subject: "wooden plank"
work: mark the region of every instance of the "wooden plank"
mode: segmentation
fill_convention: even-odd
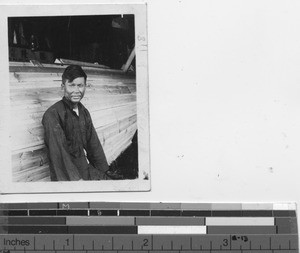
[[[51,181],[50,176],[46,177],[45,177],[37,181],[42,182],[47,182]]]
[[[136,130],[136,125],[134,125],[129,128],[110,138],[103,144],[104,149],[107,155],[106,155],[109,162],[110,163],[120,155],[122,151],[130,145],[131,141],[132,138]],[[36,166],[25,166],[29,164],[25,163],[24,164],[25,167],[21,168],[23,169],[18,168],[18,170],[20,170],[24,173],[20,174],[24,176],[19,176],[21,175],[17,173],[14,174],[14,181],[35,181],[33,180],[37,178],[33,176],[28,175],[30,174],[34,174],[35,175],[40,173],[40,171],[39,171],[42,166],[43,170],[47,170],[47,162],[43,162],[45,163],[37,163],[33,164]],[[109,149],[105,149],[108,145]],[[108,144],[113,143],[113,146]],[[48,172],[45,174],[48,175]],[[39,159],[36,160],[39,161]]]
[[[15,176],[21,174],[19,173],[23,173],[25,174],[29,173],[33,170],[38,169],[41,167],[48,168],[48,159],[46,151],[46,149],[43,149],[31,152],[19,153],[17,157],[17,155],[13,155],[12,157],[12,161],[13,175]]]
[[[121,70],[105,69],[98,69],[87,67],[82,67],[82,68],[85,72],[87,74],[88,78],[92,76],[98,76],[109,77],[113,80],[114,79],[135,79],[135,74],[133,73],[125,73]],[[34,75],[38,73],[51,73],[56,74],[61,76],[62,75],[65,68],[57,67],[59,66],[54,64],[49,67],[45,67],[27,66],[23,67],[19,66],[11,66],[9,67],[10,73],[30,73]]]
[[[107,95],[92,93],[82,99],[82,103],[83,103],[85,107],[93,106],[94,105],[99,108],[104,108],[114,106],[119,106],[136,101],[136,96],[133,94],[109,95]],[[56,95],[55,93],[51,94],[45,93],[47,94],[27,94],[15,96],[11,99],[11,105],[13,110],[21,111],[26,108],[24,108],[24,103],[27,106],[31,106],[40,107],[41,103],[51,102],[53,104],[60,100],[61,100],[62,96]]]
[[[136,130],[136,129],[135,125],[132,129],[126,132],[126,130],[108,140],[106,145],[104,144],[103,148],[104,148],[109,164],[114,160],[130,145],[131,141],[132,138]],[[31,167],[28,169],[23,169],[21,174],[14,173],[13,177],[15,182],[16,181],[39,181],[39,180],[44,178],[45,177],[49,177],[49,171],[47,163],[43,164],[43,166],[39,166]],[[107,146],[110,142],[115,144],[114,145],[112,149],[112,145],[108,146],[109,148],[110,149],[106,149]]]
[[[9,65],[9,71],[12,72],[33,72],[35,73],[40,72],[63,73],[63,72],[66,67],[67,66],[63,66],[63,67],[59,64],[43,64],[43,67],[31,66],[28,65],[22,66],[19,65],[14,62],[10,62]],[[83,66],[82,68],[88,75],[97,74],[110,74],[119,75],[121,76],[125,74],[122,70],[112,69],[106,69],[94,68]]]
[[[106,143],[108,144],[104,146],[104,150],[107,155],[108,153],[107,158],[108,162],[110,163],[116,159],[131,143],[131,141],[136,131],[136,128],[132,128],[131,131],[127,132],[124,132],[120,133],[117,139],[118,140],[111,140],[112,142],[117,143],[114,148],[109,144],[111,143]]]
[[[43,165],[45,166],[39,166],[28,169],[21,172],[15,173],[13,175],[13,181],[16,182],[22,182],[39,181],[33,179],[37,179],[49,176],[49,166],[47,165]]]
[[[45,85],[48,83],[52,82],[56,84],[57,83],[61,84],[62,80],[61,76],[51,75],[48,74],[50,73],[39,73],[39,75],[27,73],[14,73],[14,75],[10,74],[10,82],[12,87],[17,87],[21,85],[25,85],[29,83],[41,85]],[[123,86],[136,84],[135,83],[135,79],[121,78],[113,78],[109,76],[105,77],[106,76],[88,76],[87,81],[87,85],[98,85],[107,84]]]
[[[111,124],[115,122],[120,121],[131,116],[136,115],[136,109],[133,105],[135,103],[129,103],[124,105],[107,109],[105,108],[101,110],[91,111],[91,115],[94,125],[96,128]],[[11,133],[24,133],[26,132],[31,133],[36,131],[37,129],[42,127],[41,122],[42,117],[44,112],[42,111],[32,112],[29,114],[25,111],[18,112],[12,115],[19,120],[15,121],[11,128]]]
[[[20,82],[29,81],[36,81],[40,82],[44,80],[47,81],[60,81],[61,83],[61,75],[60,75],[57,73],[29,73],[15,72],[12,74],[10,74],[10,81]]]
[[[23,147],[29,144],[32,145],[36,144],[36,142],[42,143],[43,129],[43,128],[40,124],[39,126],[31,125],[35,127],[33,127],[30,132],[28,130],[26,134],[18,129],[14,130],[12,136],[13,136],[12,141],[12,149],[15,150],[19,149],[20,146]],[[133,124],[136,124],[136,115],[134,114],[130,116],[126,118],[126,117],[121,120],[116,121],[107,126],[107,124],[100,128],[96,128],[97,132],[101,133],[102,138],[103,138],[102,142],[107,139],[113,135],[113,133],[117,134],[117,133],[127,129],[128,128]]]
[[[100,134],[97,134],[101,136],[101,143],[103,143],[108,139],[112,137],[129,128],[130,126],[135,124],[136,126],[136,117],[135,117],[125,122],[120,124],[120,122],[115,123],[108,126],[106,126],[95,130]]]
[[[99,98],[99,102],[96,100],[89,100],[85,105],[91,113],[92,118],[99,114],[99,117],[105,117],[104,110],[106,109],[123,106],[133,103],[135,103],[135,95],[123,95],[110,100],[112,101],[107,101],[108,98],[103,99]],[[20,126],[35,124],[39,124],[46,109],[46,107],[42,108],[41,107],[35,108],[24,108],[24,106],[21,102],[19,103],[15,103],[11,111],[11,115],[18,119],[14,124]],[[96,103],[101,110],[95,107],[91,108],[89,107]],[[93,109],[97,109],[97,111],[93,111]],[[109,112],[113,114],[113,111]]]
[[[104,65],[90,63],[81,61],[77,61],[68,59],[59,58],[59,60],[62,64],[67,65],[72,65],[70,64],[83,66],[95,68],[109,69],[109,67]]]
[[[44,140],[40,140],[42,141],[38,141],[31,143],[29,143],[21,145],[17,145],[13,147],[12,148],[11,150],[12,154],[15,154],[20,152],[31,151],[37,150],[42,148],[45,147]]]
[[[49,163],[48,158],[46,152],[41,156],[32,157],[22,158],[16,161],[16,159],[12,161],[12,170],[13,172],[24,171],[33,167],[36,167],[46,165]]]
[[[136,113],[136,101],[128,103],[119,105],[107,108],[97,108],[97,105],[91,105],[87,107],[91,114],[95,116],[95,118],[97,118],[97,114],[100,113],[102,114],[103,111],[106,111],[107,114],[113,114],[117,119],[116,115],[116,112],[120,111],[119,114],[122,114],[122,110],[124,114],[125,115],[135,113]]]
[[[11,142],[13,147],[27,143],[38,141],[43,139],[44,134],[44,130],[41,122],[36,121],[32,120],[31,124],[27,123],[30,121],[22,121],[24,122],[23,126],[20,122],[16,124],[11,128],[10,133],[12,137]],[[112,133],[110,131],[111,127],[115,129],[117,126],[117,131],[121,131],[127,127],[132,123],[135,123],[137,119],[137,114],[131,114],[119,119],[115,119],[111,120],[110,118],[99,117],[99,119],[93,121],[94,127],[99,130],[103,132],[104,138]]]
[[[22,105],[21,103],[17,103],[17,104],[11,106],[11,111],[12,115],[16,115],[21,113],[21,112],[34,114],[35,113],[44,112],[57,101],[61,99],[61,98],[54,101],[36,101],[33,103],[29,103],[26,105]],[[133,106],[137,103],[134,101],[129,101],[131,102],[124,101],[120,101],[120,104],[116,103],[112,104],[104,104],[98,103],[102,106],[101,107],[96,104],[96,102],[94,103],[90,102],[87,100],[83,102],[85,106],[89,111],[92,114],[97,111],[110,110],[113,112],[121,108],[125,108],[123,110],[130,109],[130,108],[126,106],[133,105]]]
[[[127,72],[129,68],[132,63],[133,60],[135,56],[135,47],[134,47],[131,52],[129,57],[123,69],[123,71],[126,73]]]
[[[13,173],[13,181],[16,182],[33,182],[38,181],[44,178],[49,178],[50,174],[49,168],[48,164],[43,166],[32,167],[29,169],[22,171]]]
[[[12,161],[21,162],[22,160],[29,159],[33,159],[41,156],[46,157],[46,147],[44,146],[38,149],[34,150],[19,150],[12,154]]]
[[[19,124],[15,124],[11,130],[11,140],[12,148],[15,149],[15,147],[23,146],[30,143],[34,143],[38,141],[43,141],[43,128],[41,122],[37,122],[36,120],[29,119],[28,121],[23,121],[23,125],[20,121]],[[119,114],[119,117],[116,117],[111,114],[106,114],[106,117],[102,114],[93,115],[93,122],[96,129],[104,126],[113,124],[113,123],[118,125],[120,130],[122,128],[121,125],[122,123],[127,121],[131,121],[132,118],[136,118],[136,113],[135,108],[130,108],[134,110],[131,110],[127,107],[125,113],[122,108],[123,113],[121,113],[117,110],[114,111],[114,115]],[[103,111],[101,112],[108,113]],[[31,124],[27,123],[30,122]],[[27,124],[24,124],[26,122]]]
[[[60,89],[61,85],[61,81],[54,81],[48,80],[46,81],[41,82],[35,81],[30,81],[14,83],[11,82],[10,89],[11,91],[23,89],[36,89],[53,88]],[[87,83],[86,87],[89,88],[102,88],[100,87],[104,86],[107,88],[114,88],[114,86],[119,87],[125,89],[129,87],[134,87],[136,82],[132,81],[126,83],[120,80],[118,81],[87,81]]]
[[[135,124],[133,124],[125,130],[122,131],[118,133],[118,134],[107,139],[105,141],[103,144],[104,147],[108,146],[112,148],[113,149],[121,142],[123,141],[121,137],[128,136],[132,136],[133,138],[134,133],[137,129],[137,125]],[[114,144],[115,146],[111,145]]]
[[[39,67],[32,67],[21,64],[9,67],[13,72],[10,73],[10,83],[11,115],[14,115],[14,124],[11,129],[12,164],[13,174],[13,180],[21,182],[28,181],[50,181],[49,173],[48,160],[43,138],[43,128],[41,124],[41,120],[44,113],[51,105],[60,100],[64,93],[60,90],[61,82],[61,76],[63,68],[57,66]],[[93,122],[100,140],[103,145],[107,159],[110,163],[128,147],[137,128],[136,87],[135,80],[135,76],[121,74],[117,72],[109,71],[97,71],[88,69],[88,85],[85,97],[82,101],[91,114]]]
[[[37,147],[39,143],[41,145],[44,144],[44,140],[42,139],[39,140],[38,138],[29,134],[23,135],[25,134],[20,134],[17,136],[15,136],[11,138],[11,150],[13,151],[23,149],[33,150],[36,145]]]
[[[10,97],[13,102],[16,99],[21,98],[28,99],[28,98],[32,99],[36,99],[42,97],[46,97],[57,96],[61,97],[63,94],[63,89],[59,86],[57,87],[47,87],[31,88],[25,87],[22,89],[11,89],[10,92]],[[86,89],[85,98],[95,98],[95,96],[101,96],[106,97],[104,96],[123,95],[136,95],[136,93],[131,91],[127,86],[115,86],[104,85],[96,87],[92,86],[88,86]]]

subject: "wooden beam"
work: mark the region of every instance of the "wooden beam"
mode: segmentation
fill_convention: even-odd
[[[73,60],[65,59],[60,58],[59,60],[62,64],[67,65],[71,65],[71,64],[83,66],[88,67],[97,68],[101,68],[108,69],[110,68],[104,65],[96,64],[85,62]]]
[[[124,67],[123,66],[123,71],[126,73],[127,72],[129,68],[132,63],[133,60],[135,56],[135,47],[134,47],[131,52],[129,57]]]

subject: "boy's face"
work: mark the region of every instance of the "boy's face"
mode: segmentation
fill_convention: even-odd
[[[75,105],[79,103],[84,96],[86,85],[85,78],[83,77],[77,77],[79,78],[75,78],[72,82],[69,82],[67,79],[64,85],[63,83],[62,86],[64,90],[64,96]]]

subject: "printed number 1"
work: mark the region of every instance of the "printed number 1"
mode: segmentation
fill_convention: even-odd
[[[66,239],[67,245],[68,247],[69,245],[69,239]]]

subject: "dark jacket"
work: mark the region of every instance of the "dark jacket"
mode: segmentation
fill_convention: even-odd
[[[91,116],[86,108],[80,103],[78,105],[79,116],[74,112],[71,103],[64,97],[63,99],[50,107],[43,115],[42,123],[44,127],[45,139],[45,145],[47,146],[51,179],[53,181],[70,181],[83,179],[86,180],[97,180],[106,179],[105,173],[108,169],[107,161],[102,147],[92,122]],[[86,151],[87,156],[86,158],[84,150]]]

